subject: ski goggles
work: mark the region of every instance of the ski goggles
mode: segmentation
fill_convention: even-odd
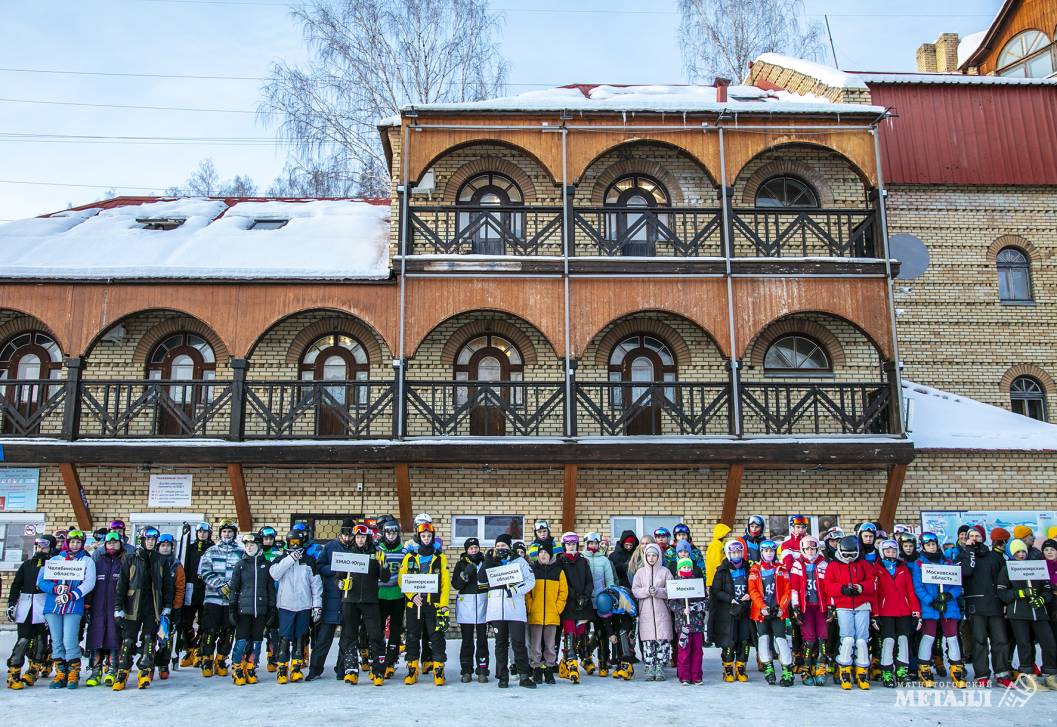
[[[164,533],[159,536],[158,541],[159,546],[164,543],[174,544],[174,539],[173,535],[168,533]]]
[[[34,542],[35,547],[42,548],[51,549],[51,543],[48,539],[44,538],[36,538]]]
[[[799,525],[806,526],[810,525],[810,520],[807,516],[801,515],[794,515],[789,518],[789,526]]]
[[[83,543],[86,539],[85,533],[80,530],[69,530],[66,534],[66,541],[75,540],[79,540]]]
[[[352,529],[352,533],[354,536],[359,535],[370,535],[370,529],[367,525],[359,524]]]
[[[156,528],[152,526],[148,526],[141,531],[141,537],[144,539],[151,539],[149,538],[158,539],[160,536],[160,531]]]

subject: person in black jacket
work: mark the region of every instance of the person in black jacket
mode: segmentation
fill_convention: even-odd
[[[618,585],[628,589],[631,587],[628,575],[628,562],[640,542],[632,530],[624,530],[621,535],[615,550],[608,556],[613,565]]]
[[[567,580],[568,594],[566,605],[562,613],[563,654],[558,666],[558,675],[578,685],[580,678],[579,663],[589,656],[587,637],[587,626],[595,617],[592,596],[594,583],[589,564],[579,552],[579,536],[573,532],[565,532],[562,537],[563,553],[558,557]]]
[[[18,690],[33,685],[44,669],[47,653],[47,627],[44,621],[44,595],[37,586],[38,572],[55,549],[56,541],[52,535],[41,535],[35,539],[33,556],[23,561],[16,572],[8,591],[7,617],[17,625],[17,638],[8,662],[7,687]],[[29,669],[23,674],[21,670],[28,655],[30,663]]]
[[[266,628],[276,611],[276,585],[269,572],[269,562],[263,551],[260,535],[247,530],[243,535],[242,539],[246,555],[234,568],[230,582],[232,607],[231,612],[235,630],[235,641],[232,653],[232,678],[236,686],[258,683],[257,668],[261,654],[261,647]]]
[[[708,640],[721,648],[724,681],[729,683],[735,681],[744,682],[748,680],[746,666],[751,645],[752,622],[750,618],[751,602],[748,590],[749,563],[745,547],[739,539],[728,540],[724,547],[726,557],[717,568],[709,591],[710,611],[708,621]]]
[[[366,573],[348,572],[338,585],[342,593],[342,624],[339,645],[339,660],[343,664],[344,682],[356,685],[359,674],[359,656],[357,652],[357,637],[361,622],[365,625],[369,645],[372,683],[380,687],[384,682],[386,656],[379,604],[379,582],[388,580],[391,574],[383,555],[376,547],[367,525],[359,524],[354,527],[351,554],[370,557]]]
[[[481,551],[478,538],[465,539],[463,552],[453,569],[451,585],[458,593],[456,604],[456,621],[460,624],[461,638],[460,659],[461,683],[471,682],[475,673],[480,683],[488,683],[489,657],[487,634],[487,585],[480,582],[479,577],[483,567],[484,555]]]
[[[168,619],[174,595],[174,583],[167,565],[167,558],[155,551],[160,533],[155,527],[147,526],[140,534],[138,546],[131,556],[125,558],[117,585],[116,609],[114,615],[121,628],[122,640],[118,656],[118,670],[113,687],[115,691],[123,691],[131,669],[133,653],[139,643],[138,688],[143,689],[150,686],[154,669],[154,649],[161,619]]]
[[[199,638],[202,631],[201,622],[206,587],[199,574],[199,563],[203,554],[216,543],[212,539],[212,529],[209,523],[202,521],[195,526],[195,540],[188,546],[184,563],[187,596],[181,620],[181,627],[183,631],[183,643],[186,650],[184,657],[180,661],[180,667],[200,667]]]
[[[992,666],[997,683],[1007,687],[1011,684],[1010,673],[1009,637],[1003,611],[1003,604],[998,595],[997,585],[1005,567],[1004,558],[984,545],[984,528],[976,524],[968,532],[965,546],[959,560],[962,571],[962,582],[966,619],[970,621],[973,644],[972,657],[975,678],[981,686],[988,682]]]
[[[1006,614],[1013,632],[1019,657],[1019,669],[1022,679],[1026,679],[1038,688],[1034,675],[1035,663],[1035,645],[1039,644],[1042,654],[1042,673],[1047,688],[1057,688],[1057,645],[1048,622],[1047,606],[1053,599],[1052,587],[1048,580],[1011,580],[1008,571],[1005,567],[1000,573],[997,585],[998,596],[1007,606]],[[1008,546],[1014,560],[1023,561],[1031,558],[1027,544],[1018,539],[1012,539]]]

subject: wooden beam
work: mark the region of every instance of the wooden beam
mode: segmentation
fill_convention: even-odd
[[[907,468],[907,464],[894,464],[888,468],[888,477],[879,516],[879,520],[884,530],[891,532],[893,525],[905,478]]]
[[[399,517],[402,529],[406,532],[413,529],[413,508],[409,470],[409,465],[406,463],[395,464],[394,468],[395,472],[399,509]]]
[[[744,470],[744,464],[731,464],[728,470],[720,523],[733,527],[738,505]]]
[[[241,531],[253,530],[253,520],[245,482],[243,469],[241,464],[228,464],[227,469],[236,510],[239,527]]]
[[[562,531],[576,531],[576,508],[578,467],[574,464],[564,464],[562,499]]]
[[[71,463],[61,463],[59,467],[72,508],[79,528],[89,533],[93,530],[93,523],[88,502],[75,465]]]

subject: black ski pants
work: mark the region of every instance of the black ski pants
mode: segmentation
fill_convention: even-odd
[[[1045,621],[1032,621],[1017,619],[1009,619],[1016,645],[1019,661],[1019,672],[1031,674],[1035,665],[1035,643],[1040,644],[1042,655],[1042,671],[1047,676],[1057,674],[1057,645],[1054,641],[1054,635],[1049,623]]]
[[[495,654],[496,678],[501,679],[509,679],[509,650],[513,648],[514,660],[518,674],[522,676],[529,676],[532,672],[528,657],[526,637],[526,623],[521,621],[495,621],[490,623],[495,631]]]
[[[428,659],[423,653],[423,660],[444,663],[446,659],[446,650],[445,633],[437,630],[437,615],[435,606],[424,602],[420,608],[413,605],[406,609],[405,615],[407,631],[407,639],[406,658],[408,662],[419,660],[423,641],[428,639],[431,651]],[[522,645],[524,648],[524,631],[522,631]]]
[[[461,674],[487,674],[489,669],[489,655],[487,639],[487,623],[477,624],[460,624],[461,636],[460,661]]]
[[[398,599],[379,599],[379,605],[381,626],[384,633],[386,626],[386,622],[388,618],[388,634],[386,650],[386,662],[388,666],[395,666],[399,660],[400,646],[406,608],[406,600],[402,597]]]
[[[357,638],[362,624],[365,628],[369,647],[372,670],[375,674],[382,675],[385,667],[385,654],[382,627],[378,603],[351,603],[347,602],[342,604],[342,626],[339,644],[339,660],[342,664],[343,673],[358,672]]]
[[[977,679],[990,676],[992,665],[996,676],[1007,676],[1011,670],[1009,638],[1005,618],[1001,616],[974,615],[970,615],[973,645],[972,656],[974,675]],[[988,660],[990,655],[990,665]]]

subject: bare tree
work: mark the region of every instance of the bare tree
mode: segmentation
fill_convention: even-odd
[[[487,0],[310,0],[292,12],[300,23],[312,58],[305,67],[295,67],[282,62],[275,64],[265,85],[259,110],[264,121],[275,123],[278,137],[292,146],[292,161],[272,186],[273,191],[315,188],[331,196],[363,195],[384,196],[389,194],[389,176],[377,129],[378,121],[397,113],[404,104],[476,100],[499,94],[508,68],[498,49],[499,19],[490,12]]]
[[[234,179],[227,182],[222,182],[211,157],[201,161],[197,169],[192,173],[183,186],[175,186],[167,189],[166,194],[170,196],[226,196],[237,197],[254,196],[257,190],[256,186],[248,176],[237,175]]]
[[[746,75],[749,62],[762,53],[776,52],[810,60],[818,59],[823,52],[822,31],[818,23],[807,23],[802,0],[680,0],[681,21],[679,32],[685,71],[690,81],[710,81],[717,75],[739,81]]]

